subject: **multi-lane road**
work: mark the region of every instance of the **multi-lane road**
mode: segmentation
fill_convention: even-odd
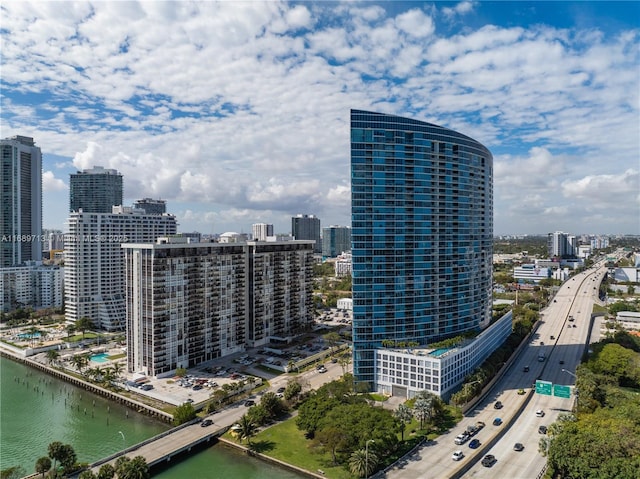
[[[547,426],[556,420],[559,413],[572,411],[574,400],[575,369],[579,363],[588,341],[592,307],[597,298],[599,285],[606,271],[605,267],[596,267],[577,275],[564,283],[549,306],[542,312],[538,328],[532,336],[529,345],[523,349],[505,374],[477,407],[468,412],[457,428],[421,448],[415,455],[387,472],[385,477],[402,479],[478,478],[507,477],[511,479],[535,479],[545,466],[546,460],[538,451],[539,440],[542,436],[538,431],[540,425]],[[475,436],[482,443],[478,449],[469,449],[468,442],[463,445],[454,445],[455,436],[477,421],[485,421],[486,427]],[[566,398],[536,394],[534,385],[537,379],[571,387],[571,398]],[[493,454],[497,460],[492,467],[483,467],[480,461],[485,454]],[[451,456],[455,450],[462,450],[465,456],[461,461],[454,461]],[[492,424],[497,416],[504,422],[499,427]],[[525,448],[521,451],[514,451],[515,443],[521,443]],[[500,410],[493,408],[498,400],[504,405]],[[543,418],[536,415],[537,409],[545,412]],[[539,353],[545,353],[544,361],[538,361]],[[521,388],[526,394],[517,394]]]

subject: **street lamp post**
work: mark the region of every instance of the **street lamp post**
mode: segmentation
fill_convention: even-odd
[[[578,392],[577,388],[574,388],[574,393],[576,397],[575,400],[573,408],[576,412],[579,406],[578,402],[579,400]],[[562,367],[561,371],[569,374],[575,378],[577,382],[577,376],[573,373],[563,368]]]
[[[368,470],[368,449],[369,443],[372,443],[376,441],[372,439],[370,439],[366,441],[365,448],[365,479],[368,479],[369,475]]]
[[[121,435],[123,442],[123,451],[126,447],[126,441],[124,433],[121,431],[119,431],[120,436]]]

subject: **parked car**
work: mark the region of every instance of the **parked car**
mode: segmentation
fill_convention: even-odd
[[[539,434],[546,434],[547,432],[547,427],[543,425],[540,425],[538,429]]]
[[[474,439],[470,441],[468,447],[469,445],[469,448],[475,449],[479,447],[481,443],[480,442],[478,439]]]
[[[200,425],[202,426],[200,427],[205,427],[209,426],[213,424],[213,421],[210,419],[206,419],[202,421]]]
[[[452,455],[452,460],[457,461],[461,460],[464,456],[463,452],[460,450],[456,450]]]
[[[148,391],[154,389],[154,386],[150,384],[143,384],[140,388],[141,390]]]
[[[279,389],[278,387],[277,393],[280,394],[285,392],[285,387],[280,387]]]
[[[251,400],[247,400],[244,404],[245,407],[250,407],[255,405],[255,401]]]
[[[488,454],[489,455],[485,455],[481,462],[484,467],[492,467],[497,461],[497,460],[494,455]]]
[[[513,446],[514,451],[518,451],[518,452],[523,450],[524,448],[523,444],[521,443],[515,443],[514,448]]]
[[[540,409],[535,412],[535,413],[537,417],[543,417],[545,416],[545,412],[542,410]]]

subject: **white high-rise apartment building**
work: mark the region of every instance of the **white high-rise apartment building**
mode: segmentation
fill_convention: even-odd
[[[129,370],[157,377],[172,375],[177,367],[192,368],[204,362],[276,340],[285,343],[307,330],[311,321],[313,266],[313,241],[210,243],[187,243],[187,238],[160,238],[154,244],[125,244],[121,247],[126,251],[127,350]]]
[[[15,136],[0,140],[0,267],[15,266],[28,261],[42,261],[42,156],[40,148],[36,146],[33,138],[24,136]]]
[[[254,241],[267,241],[267,237],[272,237],[274,234],[273,225],[265,223],[258,223],[252,225],[252,237]]]
[[[110,331],[125,330],[125,280],[124,253],[121,247],[121,243],[139,243],[154,242],[158,237],[176,234],[177,224],[175,216],[167,214],[147,214],[141,210],[129,207],[115,206],[112,213],[71,212],[67,222],[67,233],[65,237],[65,297],[66,321],[75,321],[83,317],[89,317],[96,327]]]

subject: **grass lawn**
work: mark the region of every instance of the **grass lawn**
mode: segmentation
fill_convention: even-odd
[[[307,447],[310,441],[305,438],[303,432],[297,429],[294,420],[288,420],[270,427],[262,431],[252,438],[251,442],[254,450],[261,453],[307,470],[316,472],[319,468],[325,472],[326,477],[332,479],[355,479],[342,465],[333,466],[330,453],[322,454],[311,452]],[[225,438],[235,441],[233,436],[226,434]]]

